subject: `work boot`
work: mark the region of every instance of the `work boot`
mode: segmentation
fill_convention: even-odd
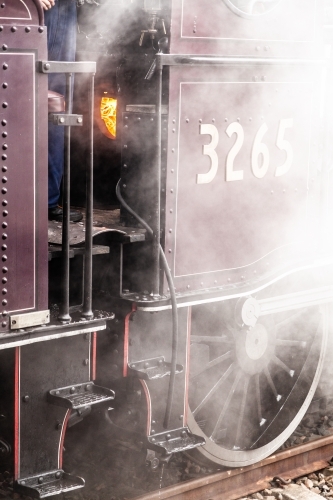
[[[48,220],[53,221],[62,222],[63,218],[63,208],[58,206],[57,207],[49,208],[48,211]],[[72,209],[70,209],[70,221],[73,222],[78,222],[82,220],[83,219],[83,215],[80,211]]]

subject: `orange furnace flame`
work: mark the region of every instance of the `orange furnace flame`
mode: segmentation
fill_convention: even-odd
[[[116,138],[116,132],[117,100],[110,97],[101,97],[100,109],[101,117],[104,122],[107,129],[113,138]]]

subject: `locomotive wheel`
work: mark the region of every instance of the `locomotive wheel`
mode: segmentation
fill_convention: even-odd
[[[318,306],[265,316],[259,319],[257,324],[251,328],[231,326],[217,310],[217,306],[210,306],[213,311],[193,310],[192,320],[188,426],[193,433],[203,436],[206,440],[206,445],[195,450],[196,454],[216,463],[229,467],[245,466],[257,462],[271,454],[283,444],[296,428],[310,404],[319,380],[323,364],[327,338],[328,306]]]

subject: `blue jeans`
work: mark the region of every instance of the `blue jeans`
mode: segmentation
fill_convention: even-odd
[[[76,2],[73,0],[56,0],[54,7],[44,12],[45,25],[47,26],[48,59],[51,61],[75,61],[76,37]],[[49,208],[57,207],[60,195],[60,187],[63,174],[64,156],[64,128],[49,123],[48,140],[48,202]],[[49,74],[49,89],[65,96],[66,79],[64,74]]]

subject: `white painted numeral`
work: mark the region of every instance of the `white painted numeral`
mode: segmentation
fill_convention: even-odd
[[[203,154],[209,156],[211,163],[210,169],[207,173],[203,174],[197,174],[197,184],[210,183],[215,177],[217,173],[218,169],[218,158],[217,154],[215,150],[217,146],[219,140],[219,136],[217,128],[211,124],[200,124],[200,129],[199,133],[202,135],[207,134],[211,136],[211,142],[207,145],[203,145]]]
[[[243,170],[233,170],[235,158],[239,152],[243,144],[244,140],[244,131],[242,126],[238,122],[234,122],[229,125],[226,130],[226,134],[230,138],[235,132],[237,136],[234,144],[230,150],[227,156],[226,163],[226,181],[234,181],[243,179]]]
[[[293,160],[293,150],[291,145],[288,141],[283,138],[286,128],[293,128],[293,121],[292,117],[287,119],[281,119],[279,125],[276,143],[277,147],[281,150],[286,152],[286,159],[283,165],[277,167],[275,172],[275,176],[279,176],[283,175],[287,173],[291,167]]]
[[[259,178],[263,178],[267,172],[269,165],[269,159],[270,157],[268,148],[265,144],[261,142],[268,129],[267,123],[263,123],[256,134],[252,149],[251,162],[252,171],[255,177]]]

